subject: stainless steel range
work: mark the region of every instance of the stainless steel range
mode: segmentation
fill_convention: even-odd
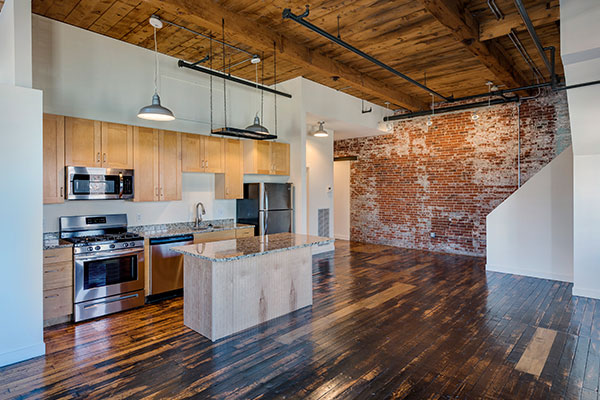
[[[127,214],[114,214],[112,215],[77,216],[60,217],[60,237],[74,244],[74,318],[76,322],[144,305],[144,239],[139,235],[127,232]]]

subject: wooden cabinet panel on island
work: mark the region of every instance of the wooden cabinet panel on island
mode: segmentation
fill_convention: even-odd
[[[101,122],[79,118],[65,117],[65,162],[67,166],[101,167],[102,163],[101,152],[102,154],[101,145],[102,141]]]
[[[182,172],[189,172],[224,173],[224,139],[220,137],[207,136],[194,134],[184,133],[182,136]]]
[[[257,141],[253,140],[248,140],[243,142],[244,150],[244,173],[249,174],[278,175],[289,175],[290,170],[289,163],[289,156],[290,148],[289,144],[276,142]]]
[[[149,128],[135,127],[133,130],[135,183],[134,188],[134,201],[168,201],[181,200],[181,134],[176,132],[157,130]]]
[[[121,124],[102,122],[101,128],[102,134],[101,149],[102,147],[102,166],[105,168],[112,168],[129,169],[133,168],[133,127]]]
[[[43,119],[43,203],[46,204],[60,203],[64,202],[64,169],[65,163],[64,150],[64,124],[65,120],[64,116],[44,114]]]
[[[224,173],[215,174],[215,199],[238,199],[243,198],[243,177],[244,173],[243,168],[243,146],[241,141],[236,139],[224,139],[225,142],[224,147]]]

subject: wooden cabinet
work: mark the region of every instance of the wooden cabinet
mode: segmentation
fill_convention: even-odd
[[[290,149],[289,144],[284,143],[248,140],[243,142],[244,150],[244,173],[249,174],[280,175],[289,175],[290,171],[289,162],[289,153]]]
[[[102,167],[109,168],[114,168],[129,169],[133,168],[133,127],[121,124],[101,122],[101,140],[102,162]]]
[[[236,238],[253,237],[254,235],[254,228],[252,227],[248,227],[250,228],[240,228],[235,230],[235,236]]]
[[[182,136],[182,172],[189,172],[224,173],[224,146],[225,142],[224,138],[184,133]]]
[[[47,326],[68,321],[71,319],[73,312],[73,272],[72,247],[60,248],[44,250],[43,255],[43,311],[44,325]]]
[[[161,201],[168,201],[181,200],[182,196],[182,192],[181,181],[182,177],[181,158],[181,133],[169,131],[160,130],[158,139],[159,143],[158,149],[159,153],[159,183],[160,187],[159,194]]]
[[[101,146],[102,138],[100,121],[96,121],[77,118],[65,117],[65,161],[67,166],[101,167],[102,163],[102,153]]]
[[[181,134],[176,132],[156,130],[149,128],[135,127],[133,130],[135,183],[134,188],[134,201],[166,201],[181,200]]]
[[[224,173],[215,175],[215,199],[238,199],[243,198],[243,146],[241,140],[231,139],[224,139]]]
[[[64,154],[65,118],[62,116],[48,114],[44,114],[43,121],[43,204],[61,203],[64,202],[64,193],[65,186],[64,173],[65,159]]]
[[[133,127],[125,125],[70,117],[65,117],[65,157],[66,165],[75,166],[117,168],[129,169],[133,167]]]
[[[159,201],[159,168],[158,145],[158,131],[154,129],[141,127],[134,127],[134,139],[133,143],[134,155],[134,172],[135,176],[134,189],[134,201]]]
[[[201,243],[211,242],[223,240],[234,239],[236,236],[236,230],[232,229],[227,230],[217,231],[212,232],[200,233],[194,233],[194,244]]]

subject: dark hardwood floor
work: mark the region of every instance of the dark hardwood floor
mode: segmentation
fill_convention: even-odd
[[[313,258],[314,305],[214,343],[182,325],[182,298],[178,298],[77,325],[64,325],[46,329],[47,356],[0,369],[0,398],[206,398],[241,399],[268,398],[320,399],[345,398],[386,398],[593,399],[597,400],[600,369],[600,302],[571,295],[571,284],[484,271],[485,259],[338,241],[334,252]]]

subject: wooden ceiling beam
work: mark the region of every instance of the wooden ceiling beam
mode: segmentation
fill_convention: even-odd
[[[485,41],[499,37],[508,35],[512,29],[519,31],[525,31],[526,27],[519,13],[516,11],[506,15],[502,20],[490,19],[480,22],[479,29],[479,41]],[[532,22],[535,27],[551,24],[560,20],[560,15],[559,2],[556,0],[529,7],[527,10]]]
[[[298,64],[308,70],[329,76],[338,76],[340,81],[355,87],[363,92],[383,99],[410,110],[417,110],[427,108],[427,103],[416,97],[405,94],[393,87],[363,74],[351,66],[335,61],[324,55],[300,44],[266,26],[223,8],[210,0],[142,0],[146,3],[167,12],[178,16],[191,23],[199,25],[220,34],[222,19],[225,20],[226,39],[238,41],[254,47],[258,50],[271,51],[275,42],[279,56],[288,61]]]
[[[461,0],[420,0],[424,7],[443,25],[448,28],[454,38],[465,46],[499,81],[509,87],[518,87],[527,85],[527,80],[522,77],[520,72],[515,69],[512,63],[505,54],[503,49],[493,40],[483,42],[479,41],[479,26],[477,21],[474,17],[468,10],[461,6]]]

